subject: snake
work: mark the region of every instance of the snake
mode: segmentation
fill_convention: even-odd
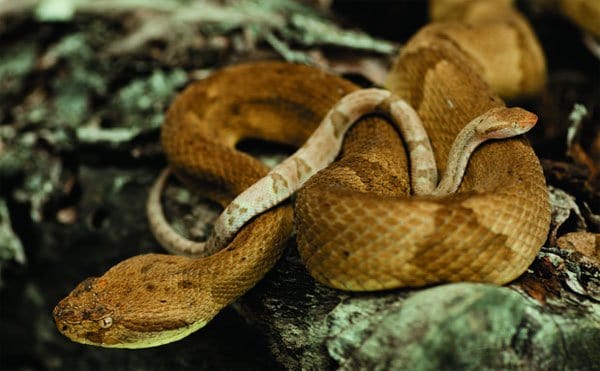
[[[153,234],[164,248],[172,253],[186,256],[201,257],[213,254],[225,246],[247,221],[285,200],[300,188],[309,178],[333,162],[340,150],[345,133],[360,117],[374,113],[382,114],[391,119],[406,144],[411,160],[410,178],[412,194],[418,195],[444,196],[453,193],[458,189],[471,154],[479,145],[487,140],[508,138],[523,134],[531,129],[537,121],[537,115],[519,108],[493,108],[469,122],[458,134],[450,149],[446,171],[438,185],[438,174],[433,152],[426,132],[416,112],[408,103],[385,90],[372,88],[359,90],[343,97],[330,111],[300,149],[287,159],[270,170],[268,174],[245,190],[226,206],[214,223],[214,230],[206,242],[197,242],[183,237],[173,229],[167,221],[161,206],[160,198],[169,173],[168,169],[161,174],[151,189],[147,205],[147,215]]]
[[[299,150],[287,159],[270,170],[267,175],[246,189],[226,206],[215,222],[213,232],[207,241],[198,243],[181,237],[167,222],[161,207],[160,197],[168,172],[163,173],[152,188],[147,205],[147,213],[152,232],[164,248],[171,252],[188,256],[204,256],[212,254],[224,247],[247,221],[287,199],[318,171],[324,168],[332,162],[340,151],[344,135],[354,122],[368,113],[387,114],[403,137],[415,161],[411,162],[412,184],[415,195],[432,193],[437,183],[438,174],[432,150],[425,130],[417,114],[408,103],[385,90],[372,88],[355,91],[341,98],[329,112]],[[457,151],[456,154],[466,158],[464,164],[471,152]]]
[[[411,146],[399,137],[401,118],[395,125],[377,114],[359,118],[346,134],[336,161],[307,179],[293,202],[282,202],[248,220],[225,247],[210,256],[194,259],[180,255],[142,254],[120,262],[99,277],[85,279],[54,308],[53,317],[60,332],[76,342],[107,347],[138,348],[157,346],[181,339],[207,324],[219,311],[255,285],[279,259],[295,224],[299,254],[309,273],[319,282],[339,290],[365,291],[424,286],[446,282],[474,281],[504,284],[519,276],[529,266],[547,235],[550,218],[548,197],[539,161],[523,135],[478,145],[474,151],[467,147],[475,140],[457,137],[477,134],[477,130],[460,131],[471,123],[491,120],[498,115],[514,129],[535,123],[535,114],[507,108],[494,90],[508,96],[521,89],[526,96],[543,84],[543,58],[532,33],[519,15],[507,22],[503,15],[514,13],[511,7],[503,11],[486,13],[481,24],[470,20],[467,26],[443,18],[423,28],[403,47],[387,78],[386,88],[413,108],[426,130],[438,172],[443,175],[439,186],[447,179],[458,187],[454,193],[411,194],[410,173],[416,172],[404,149]],[[187,185],[204,193],[226,208],[236,197],[266,176],[270,189],[278,182],[263,164],[234,148],[243,138],[257,138],[301,147],[314,132],[325,116],[333,127],[333,117],[344,97],[360,92],[359,87],[342,78],[308,66],[271,61],[230,66],[186,88],[169,107],[160,137],[172,171]],[[498,31],[504,29],[503,48],[494,51],[500,63],[487,55],[485,39],[496,41]],[[451,152],[461,153],[472,152],[459,179],[451,176],[464,160],[449,160]],[[518,90],[493,75],[495,70],[517,80]],[[390,112],[393,100],[388,96],[371,104]],[[461,12],[469,19],[469,10]]]

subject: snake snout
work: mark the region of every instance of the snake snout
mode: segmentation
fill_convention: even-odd
[[[524,110],[522,110],[520,120],[518,121],[522,130],[527,131],[531,129],[536,124],[538,120],[538,116],[535,114],[531,112]]]
[[[53,310],[53,318],[56,326],[59,331],[63,334],[67,336],[73,331],[73,326],[79,324],[83,319],[81,313],[67,303],[65,298],[58,303]]]
[[[504,119],[509,122],[512,122],[514,129],[516,133],[521,134],[526,132],[530,130],[536,124],[538,120],[538,116],[535,114],[519,107],[514,107],[512,108],[506,108],[504,111],[505,115]]]
[[[64,298],[57,304],[53,310],[53,318],[58,328],[64,333],[68,327],[78,325],[86,321],[97,321],[106,317],[112,313],[108,306],[104,305],[100,299],[103,287],[102,281],[97,278],[88,278],[79,284],[68,296]]]
[[[58,303],[55,307],[53,311],[53,316],[55,323],[59,323],[66,322],[73,323],[80,322],[83,318],[80,312],[76,310],[65,301],[69,298],[65,298]]]

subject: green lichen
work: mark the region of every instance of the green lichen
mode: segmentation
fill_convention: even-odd
[[[536,304],[511,289],[483,284],[460,283],[440,286],[418,292],[394,308],[390,308],[373,319],[369,317],[362,318],[371,324],[363,333],[357,332],[353,351],[347,346],[344,354],[330,353],[345,363],[343,369],[363,368],[377,370],[392,369],[435,370],[530,369],[531,364],[542,370],[557,368],[579,370],[600,362],[600,355],[592,344],[600,344],[600,320],[598,312],[588,314],[584,321],[581,314],[568,312],[554,313],[543,311]],[[329,349],[340,340],[336,338],[328,344]],[[352,323],[361,323],[355,319]]]
[[[339,27],[325,20],[307,16],[303,14],[293,14],[291,17],[291,26],[286,33],[290,38],[305,45],[329,44],[344,47],[374,51],[386,54],[395,53],[397,49],[393,43],[373,38],[364,32],[340,29]]]
[[[37,49],[34,41],[25,39],[8,45],[4,45],[0,50],[0,86],[2,91],[8,90],[13,85],[31,71],[35,61],[36,51]]]
[[[301,63],[312,63],[312,57],[303,51],[293,49],[289,44],[297,43],[307,47],[315,46],[328,45],[352,49],[366,50],[380,53],[389,54],[396,52],[397,46],[392,43],[372,37],[364,32],[344,29],[332,22],[314,9],[299,3],[282,0],[271,0],[263,1],[250,0],[239,2],[239,6],[257,13],[270,13],[286,18],[283,22],[267,24],[251,24],[247,28],[256,40],[266,40],[286,61]]]
[[[73,130],[90,121],[92,117],[92,109],[90,105],[94,97],[102,97],[106,92],[106,83],[107,65],[99,60],[83,33],[77,33],[64,37],[45,51],[43,59],[47,65],[45,68],[50,71],[57,70],[54,78],[50,79],[48,85],[37,91],[13,110],[13,118],[19,129],[26,128],[31,131],[24,133],[17,132],[17,137],[24,135],[33,136],[31,145],[41,138],[52,145],[56,150],[71,150],[75,147]],[[14,149],[25,143],[18,144],[9,142]],[[36,124],[28,128],[27,124]]]
[[[139,132],[151,130],[160,127],[164,118],[163,113],[166,108],[170,98],[176,89],[182,86],[187,80],[187,74],[181,68],[168,72],[161,70],[155,70],[148,78],[136,79],[120,89],[113,100],[112,107],[121,114],[122,120],[121,126],[135,128]]]
[[[205,2],[199,3],[182,0],[176,1],[127,0],[95,2],[76,0],[63,1],[51,0],[44,0],[36,7],[36,15],[40,21],[70,20],[74,14],[97,14],[109,11],[116,12],[128,12],[146,9],[149,13],[145,20],[128,35],[111,43],[105,49],[109,54],[122,55],[141,49],[150,41],[163,40],[167,46],[166,54],[174,55],[193,47],[199,32],[204,35],[224,35],[234,32],[243,31],[245,43],[253,44],[265,41],[269,44],[288,61],[311,63],[312,59],[309,54],[301,50],[293,51],[293,44],[308,46],[333,45],[340,47],[365,50],[388,54],[396,52],[396,46],[392,43],[374,38],[363,32],[341,28],[335,24],[322,12],[300,2],[287,0],[231,0],[220,4],[216,2]]]
[[[30,218],[36,222],[42,221],[44,205],[61,189],[63,168],[58,153],[76,150],[78,145],[93,143],[121,144],[129,142],[139,134],[159,127],[163,119],[163,113],[173,92],[187,81],[187,75],[180,69],[171,72],[155,71],[149,76],[134,79],[115,94],[109,95],[106,90],[114,73],[106,59],[99,58],[85,33],[76,33],[64,37],[47,49],[42,58],[45,64],[44,70],[35,73],[57,72],[54,77],[26,100],[12,108],[14,125],[0,126],[0,141],[3,153],[0,157],[0,179],[20,179],[11,191],[13,199],[30,207]],[[26,44],[23,50],[16,48],[10,53],[2,53],[0,59],[0,74],[5,81],[3,86],[14,85],[14,89],[31,72],[36,54],[35,44]],[[100,124],[105,121],[112,122],[113,127],[104,127]],[[51,150],[39,145],[42,141],[51,146]]]
[[[60,188],[60,176],[62,172],[62,165],[58,158],[43,150],[33,148],[38,137],[38,133],[30,132],[20,134],[13,128],[9,126],[2,126],[0,132],[0,141],[5,142],[2,155],[0,157],[0,179],[16,178],[18,174],[22,176],[22,181],[13,191],[12,197],[19,202],[29,204],[31,209],[30,213],[31,219],[37,222],[42,221],[43,207],[56,189]]]
[[[71,20],[75,12],[75,6],[74,8],[75,1],[71,0],[41,0],[35,9],[35,15],[38,21],[67,21]]]
[[[571,112],[568,118],[570,123],[569,127],[567,131],[567,146],[568,150],[570,150],[576,137],[581,130],[581,126],[584,119],[588,114],[588,110],[583,104],[575,103]]]
[[[12,229],[10,217],[6,202],[2,199],[0,199],[0,268],[2,261],[14,260],[23,265],[26,261],[25,253],[21,242]]]
[[[55,126],[78,127],[89,115],[91,97],[95,95],[103,95],[106,91],[106,84],[104,76],[106,66],[99,62],[83,34],[74,34],[64,38],[56,45],[48,51],[48,55],[58,59],[64,59],[68,65],[67,73],[57,79],[53,80],[54,97],[51,121]]]
[[[5,101],[10,97],[22,89],[25,78],[31,71],[34,65],[37,52],[37,48],[35,42],[31,39],[26,38],[9,44],[4,44],[0,49],[0,101]],[[7,104],[0,105],[0,122],[2,122],[7,115],[10,108]]]
[[[14,232],[12,228],[9,212],[5,201],[0,198],[0,278],[4,264],[9,261],[13,260],[20,264],[25,264],[26,260],[26,256],[21,242],[17,235]],[[3,284],[1,278],[0,280],[0,288]]]
[[[43,212],[43,207],[55,191],[61,187],[60,176],[62,169],[61,163],[55,158],[46,153],[38,153],[28,161],[29,169],[25,172],[26,176],[22,186],[14,191],[14,196],[17,201],[25,203],[29,201],[31,209],[30,215],[33,221],[38,222],[42,220]]]
[[[109,143],[118,144],[128,142],[141,132],[136,128],[123,128],[119,127],[115,128],[102,128],[95,126],[89,126],[87,127],[80,127],[76,129],[76,136],[80,143]]]

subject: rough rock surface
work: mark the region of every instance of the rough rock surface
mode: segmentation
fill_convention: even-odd
[[[270,274],[241,300],[236,307],[249,321],[255,323],[268,337],[269,344],[277,359],[288,369],[308,369],[381,370],[398,369],[447,370],[512,369],[543,370],[555,369],[586,370],[600,367],[600,297],[598,268],[591,266],[589,271],[580,270],[576,282],[586,282],[590,292],[581,294],[569,289],[569,272],[577,264],[548,252],[541,253],[529,272],[508,287],[474,283],[449,284],[418,290],[398,290],[368,294],[350,294],[327,288],[315,282],[302,266],[292,246],[286,256]]]

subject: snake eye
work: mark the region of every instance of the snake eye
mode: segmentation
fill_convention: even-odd
[[[98,321],[100,327],[103,328],[109,328],[113,323],[113,321],[111,317],[106,317]]]

